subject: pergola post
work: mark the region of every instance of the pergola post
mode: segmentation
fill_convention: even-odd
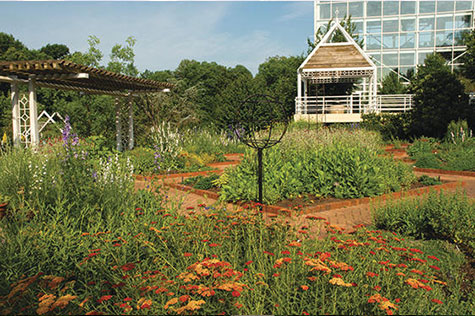
[[[128,147],[129,150],[132,150],[134,147],[134,128],[133,109],[133,99],[132,95],[130,95],[128,96],[129,114],[128,112],[129,128]]]
[[[119,99],[117,96],[115,99],[115,113],[116,133],[116,148],[120,153],[122,150],[122,130],[120,114],[121,114],[120,108],[120,104]]]
[[[308,81],[306,77],[303,82],[303,86],[304,92],[303,90],[304,102],[303,100],[305,110],[305,114],[309,113],[308,112],[307,102],[308,90]]]
[[[377,90],[377,74],[376,70],[375,70],[372,77],[373,92],[374,106],[374,107],[376,111],[378,106]]]
[[[20,145],[21,140],[20,119],[20,115],[19,96],[18,85],[16,81],[11,82],[11,97],[12,109],[13,143],[15,147],[21,146]]]
[[[30,131],[30,137],[31,144],[34,148],[39,145],[39,137],[38,114],[37,110],[36,87],[36,81],[34,76],[30,76],[28,81],[29,91],[29,97]]]
[[[302,99],[301,101],[302,95],[302,77],[300,71],[298,71],[297,90],[297,95],[296,110],[296,114],[302,114]]]

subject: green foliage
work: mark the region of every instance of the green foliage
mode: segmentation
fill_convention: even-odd
[[[426,175],[422,175],[422,176],[418,178],[418,182],[423,185],[426,186],[437,185],[442,184],[442,181],[440,180],[440,176],[436,178],[434,177],[435,178]]]
[[[100,63],[103,57],[103,54],[97,46],[100,44],[100,39],[93,35],[89,35],[88,40],[89,48],[87,52],[83,53],[79,52],[75,52],[66,58],[68,60],[80,64],[87,66],[99,68],[100,67]]]
[[[155,154],[153,150],[149,148],[141,147],[136,147],[132,150],[125,153],[130,158],[136,174],[147,175],[155,173],[159,173],[160,169],[159,161],[155,158]]]
[[[428,239],[433,238],[446,239],[457,244],[463,244],[470,247],[473,251],[475,248],[475,224],[474,220],[475,208],[475,203],[466,196],[459,193],[445,193],[441,191],[440,193],[432,192],[426,197],[414,199],[394,201],[385,205],[377,207],[374,211],[374,217],[375,223],[378,227],[403,233],[418,238],[423,238]]]
[[[463,62],[461,68],[462,72],[465,77],[475,81],[475,31],[473,30],[470,32],[465,34],[464,39],[464,43],[467,47],[465,54],[461,57]]]
[[[407,113],[393,114],[376,113],[362,114],[362,120],[361,127],[365,128],[369,130],[377,131],[381,133],[383,140],[387,141],[395,139],[409,139],[409,131],[411,124],[411,120],[412,118],[410,112],[405,112]]]
[[[69,55],[70,53],[69,49],[66,45],[62,44],[47,44],[40,49],[40,51],[48,56],[52,59],[62,59]]]
[[[317,147],[310,150],[301,150],[279,146],[266,150],[264,156],[264,201],[269,204],[305,193],[310,193],[320,196],[332,196],[338,198],[354,198],[378,195],[392,191],[398,191],[415,181],[409,167],[401,163],[396,163],[390,158],[377,156],[377,153],[367,148],[339,142],[334,142],[322,147]],[[255,156],[248,152],[239,166],[228,172],[229,182],[222,186],[221,196],[222,200],[254,200],[256,196],[256,172],[257,168]]]
[[[214,183],[219,177],[220,176],[216,174],[212,174],[208,176],[199,176],[188,178],[183,181],[183,184],[187,185],[191,185],[194,188],[202,190],[208,190],[214,187],[215,187]]]
[[[427,57],[424,65],[419,66],[415,79],[411,81],[409,92],[414,94],[414,107],[411,112],[412,116],[411,134],[417,136],[428,136],[442,138],[446,133],[449,122],[453,120],[458,120],[465,119],[474,124],[473,117],[475,112],[472,107],[468,103],[468,96],[465,94],[463,86],[445,63],[445,60],[439,55],[434,54]]]
[[[407,86],[403,85],[397,73],[394,72],[390,72],[383,80],[381,84],[382,84],[379,90],[379,94],[384,94],[382,95],[391,94],[403,94],[407,93]]]
[[[134,60],[135,54],[133,50],[133,46],[135,45],[136,41],[135,37],[130,36],[126,40],[127,45],[125,47],[119,44],[113,45],[110,56],[110,60],[108,64],[107,69],[114,72],[124,74],[130,76],[137,76],[138,72],[137,68],[134,65]]]

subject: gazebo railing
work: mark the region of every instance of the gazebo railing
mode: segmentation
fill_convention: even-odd
[[[405,94],[393,95],[377,95],[373,97],[367,95],[353,94],[352,95],[338,96],[314,96],[298,97],[295,99],[296,105],[296,114],[361,114],[375,111],[376,112],[396,113],[405,112],[412,108],[412,95]]]

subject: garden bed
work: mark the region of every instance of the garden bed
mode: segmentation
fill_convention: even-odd
[[[299,215],[325,211],[349,207],[359,205],[368,204],[374,201],[385,201],[389,199],[398,199],[403,197],[418,196],[430,192],[430,190],[438,191],[448,189],[452,189],[465,186],[465,182],[443,181],[443,184],[432,185],[426,186],[422,185],[418,182],[413,185],[410,189],[402,191],[389,193],[378,196],[350,199],[340,199],[332,197],[318,198],[312,194],[301,195],[301,197],[280,201],[273,205],[263,205],[263,212],[270,214],[284,214],[288,216]],[[174,183],[165,184],[176,189],[192,193],[217,200],[219,199],[219,188],[214,188],[205,190],[201,189],[197,189],[189,185]],[[243,201],[233,203],[241,206],[253,204],[255,202]]]

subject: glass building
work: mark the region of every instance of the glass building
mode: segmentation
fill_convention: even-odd
[[[371,55],[378,68],[378,79],[380,80],[392,70],[397,69],[401,75],[405,75],[409,69],[413,69],[419,64],[423,64],[426,56],[434,52],[439,52],[448,60],[453,67],[457,66],[457,57],[465,51],[462,41],[462,34],[474,29],[474,14],[475,0],[428,1],[424,0],[409,1],[405,0],[392,1],[372,0],[317,0],[314,4],[315,25],[315,34],[320,26],[324,26],[338,15],[339,20],[351,15],[352,22],[356,25],[356,34],[364,40],[364,51]]]

